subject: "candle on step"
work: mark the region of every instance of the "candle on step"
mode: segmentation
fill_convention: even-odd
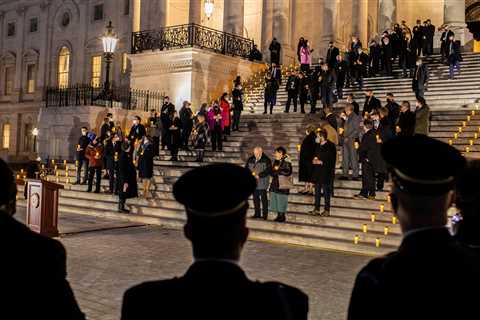
[[[67,164],[67,160],[64,160],[63,163],[66,167]]]
[[[359,237],[360,236],[356,235],[354,237],[354,244],[358,244],[359,242]]]
[[[384,235],[388,235],[389,233],[389,228],[390,227],[386,226],[384,228]]]
[[[355,149],[359,149],[359,144],[356,140],[354,143],[354,147]]]
[[[386,205],[382,204],[380,206],[380,212],[383,213],[384,213],[385,206]]]
[[[473,146],[474,142],[475,141],[471,140],[469,142],[470,146]]]
[[[468,153],[470,152],[470,148],[468,146],[465,148],[465,152]]]
[[[78,167],[79,161],[77,159],[75,162],[75,166]]]
[[[448,140],[449,145],[453,145],[453,140],[451,139]]]
[[[376,217],[375,213],[371,213],[371,222],[375,222],[376,218]]]
[[[475,114],[475,110],[472,110],[471,113],[472,116],[476,115]]]
[[[467,122],[471,121],[471,117],[469,114],[467,117]]]
[[[397,217],[393,216],[392,219],[392,224],[397,224]]]
[[[297,150],[299,153],[301,149],[301,145],[299,144],[297,144]]]
[[[20,179],[20,175],[18,173],[16,176],[17,181],[18,180]]]
[[[66,183],[66,184],[70,184],[70,178],[67,178]]]
[[[464,127],[466,127],[466,122],[464,120],[462,123],[463,128]]]
[[[461,133],[462,131],[462,127],[458,127],[458,132]]]
[[[42,171],[43,170],[45,169],[45,165],[43,163],[41,166]]]
[[[478,133],[474,133],[474,139],[478,139]]]
[[[391,202],[391,198],[390,195],[387,195],[387,202],[390,203]]]
[[[53,158],[51,161],[52,165],[56,164],[55,163],[55,160]]]
[[[381,243],[379,238],[376,238],[375,243],[375,245],[377,248],[380,247]]]
[[[454,139],[458,139],[458,133],[454,133]]]
[[[363,224],[362,227],[362,231],[363,233],[367,233],[368,231],[368,229],[367,224]]]

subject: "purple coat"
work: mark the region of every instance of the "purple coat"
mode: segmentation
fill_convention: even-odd
[[[210,107],[207,113],[207,121],[209,126],[209,130],[212,131],[214,130],[215,126],[215,120],[214,118],[216,114],[220,114],[218,115],[222,116],[222,110],[220,107],[214,108],[216,107]],[[224,128],[224,121],[221,120],[220,122],[222,131]]]

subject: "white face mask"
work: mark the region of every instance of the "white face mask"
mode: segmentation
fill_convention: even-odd
[[[317,136],[315,140],[316,143],[320,143],[321,142],[320,137]]]

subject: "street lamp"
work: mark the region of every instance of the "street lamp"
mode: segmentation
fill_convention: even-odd
[[[212,16],[214,9],[214,0],[205,0],[204,4],[204,8],[205,14],[208,20]]]
[[[110,90],[110,68],[116,48],[118,41],[118,39],[114,33],[112,23],[110,20],[106,28],[105,34],[102,38],[102,41],[106,66],[106,77],[105,79],[104,90]]]
[[[39,133],[39,129],[35,127],[35,129],[34,127],[31,133],[33,136],[33,152],[36,152],[37,146],[37,137]]]

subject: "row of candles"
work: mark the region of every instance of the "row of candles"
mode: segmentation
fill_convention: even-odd
[[[390,232],[390,227],[388,226],[384,226],[383,231],[384,236],[388,236]],[[370,218],[371,222],[373,223],[377,221],[377,214],[375,213],[371,213]],[[353,240],[354,244],[359,244],[360,240],[360,236],[356,233]],[[360,230],[364,233],[368,233],[368,226],[367,224],[363,224]],[[383,203],[379,205],[379,211],[382,215],[385,211],[385,203],[384,205]],[[395,225],[399,222],[396,216],[392,216],[391,222],[394,226]],[[381,244],[381,239],[376,237],[375,242],[375,246],[380,248]],[[391,197],[387,196],[387,202],[390,202],[390,198]]]
[[[465,132],[465,129],[469,123],[472,119],[472,117],[476,115],[476,110],[472,110],[470,115],[467,116],[466,121],[462,121],[462,126],[458,126],[458,132],[454,132],[453,139],[449,139],[448,142],[451,145],[453,145],[456,139],[457,140],[458,139],[461,133]],[[465,152],[468,153],[471,151],[470,147],[474,145],[476,139],[477,140],[478,139],[480,132],[480,125],[477,130],[479,131],[474,133],[473,139],[469,139],[469,145],[465,147]],[[476,109],[478,110],[480,106],[476,105]]]

